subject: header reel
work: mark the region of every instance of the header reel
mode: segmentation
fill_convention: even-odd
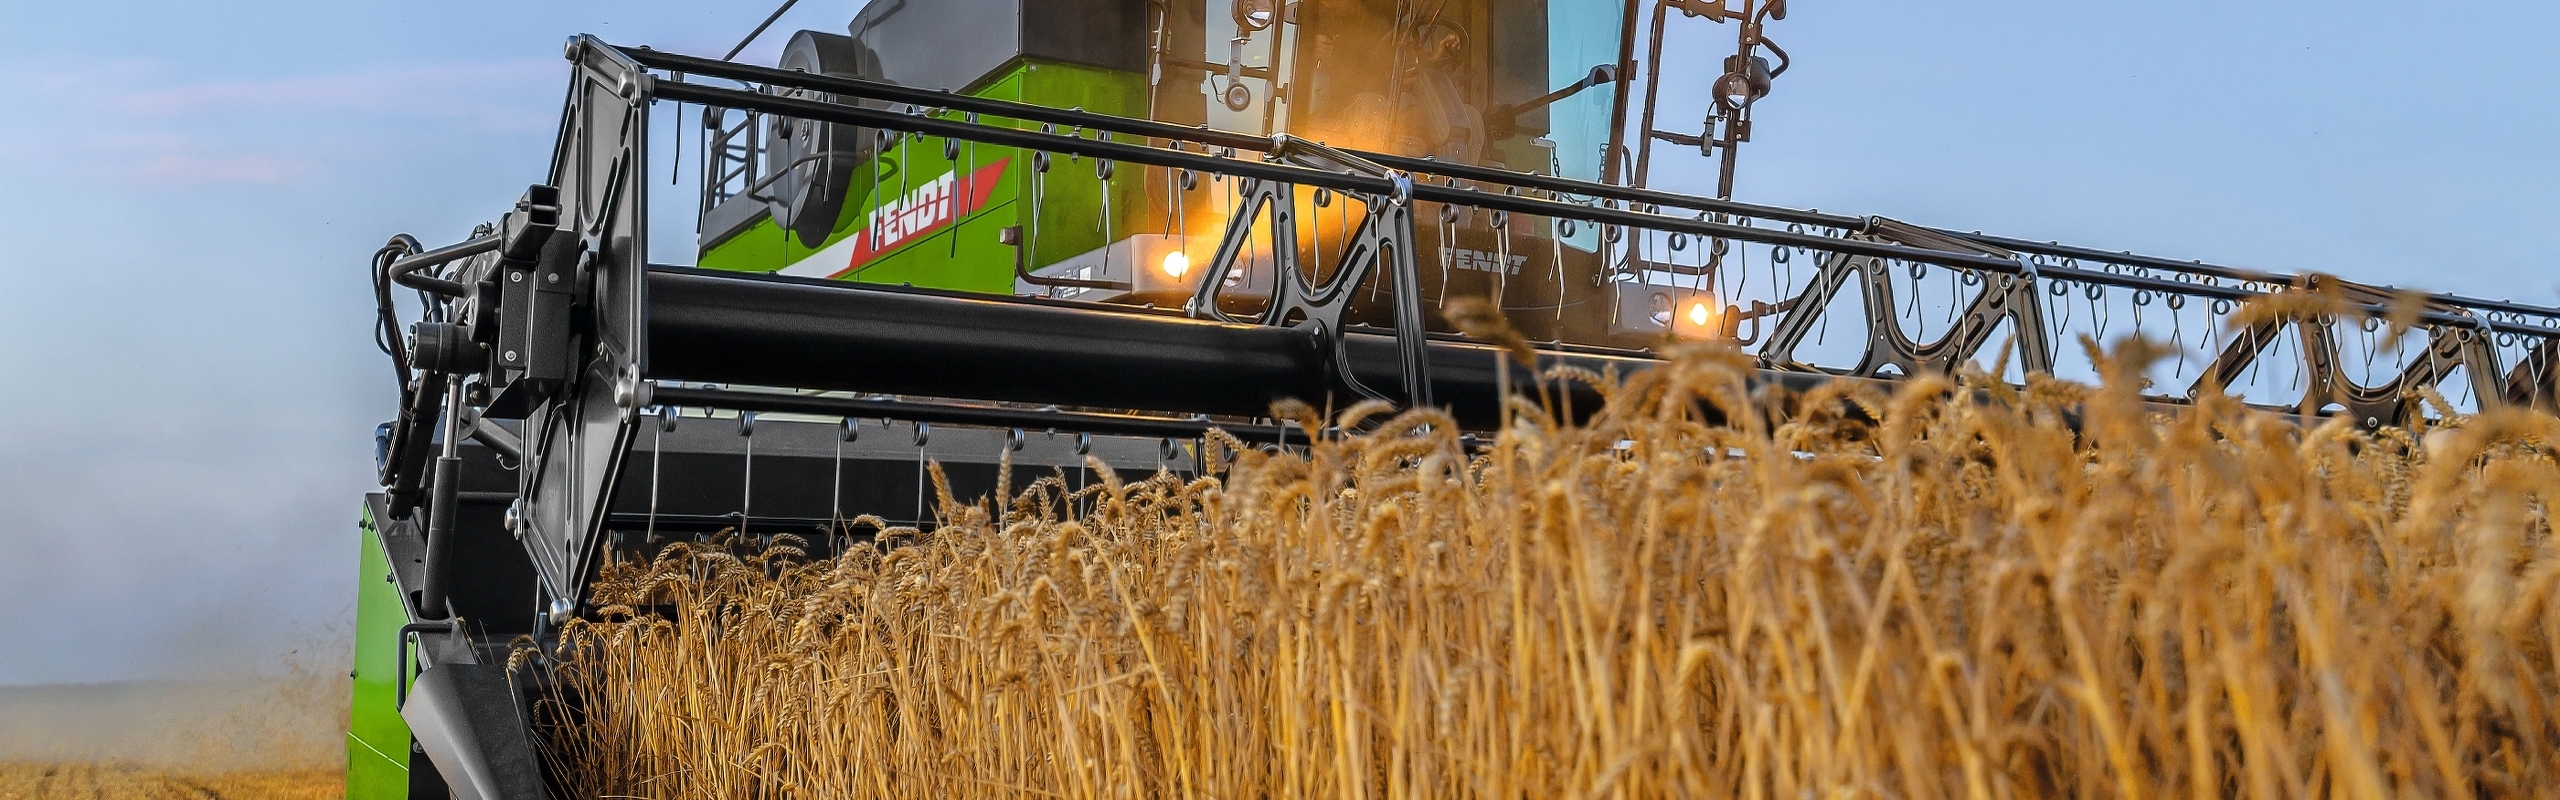
[[[549,177],[467,242],[431,250],[398,236],[373,260],[381,338],[402,386],[400,417],[378,433],[382,493],[372,507],[402,605],[431,665],[492,664],[465,629],[540,637],[587,609],[585,588],[605,554],[716,531],[817,533],[828,547],[850,538],[847,515],[885,509],[893,524],[929,525],[924,465],[940,460],[963,492],[996,491],[1000,465],[1196,470],[1211,429],[1253,444],[1284,447],[1303,434],[1269,410],[1284,398],[1332,408],[1366,400],[1446,410],[1461,427],[1490,430],[1535,371],[1507,369],[1501,349],[1457,335],[1439,313],[1453,297],[1485,297],[1534,340],[1540,364],[1622,375],[1651,367],[1666,340],[1724,341],[1759,359],[1761,385],[1787,391],[1841,378],[1880,380],[1981,367],[2005,379],[2093,374],[2073,341],[2144,335],[2174,352],[2149,374],[2160,404],[2224,393],[2308,416],[2342,415],[2367,428],[2411,424],[2467,397],[2471,407],[2553,403],[2560,309],[2364,286],[2321,275],[2276,274],[1717,199],[907,87],[875,80],[839,36],[801,34],[780,70],[571,39],[572,83]],[[832,188],[893,149],[1026,172],[1027,203],[1057,186],[1144,189],[1148,214],[1044,222],[1108,230],[1102,250],[1050,264],[1028,263],[1044,221],[992,230],[952,220],[951,253],[982,243],[1021,279],[1013,292],[975,292],[672,266],[651,258],[649,179],[681,155],[653,161],[651,114],[698,104],[721,153],[744,131],[778,132],[747,195],[804,246],[862,190]],[[456,588],[503,579],[482,556],[520,552],[528,597]],[[412,326],[397,320],[392,286],[419,291],[423,310]],[[503,537],[479,537],[473,516],[502,508]],[[703,230],[738,224],[713,212],[725,198],[704,190]],[[2252,299],[2308,296],[2273,313],[2242,315]],[[1600,399],[1584,390],[1562,405],[1588,412]],[[1594,70],[1575,91],[1626,78]],[[1114,251],[1116,233],[1158,251]]]
[[[2210,328],[2177,315],[2271,293],[2347,289],[2341,313],[2385,316],[2392,293],[2319,278],[2272,275],[1481,168],[906,88],[818,72],[757,68],[579,39],[570,45],[579,69],[552,187],[533,187],[494,231],[460,245],[386,261],[387,281],[429,293],[431,312],[401,348],[410,391],[383,465],[395,513],[415,506],[436,419],[522,463],[518,522],[555,597],[576,597],[639,420],[680,386],[689,404],[755,410],[769,386],[802,414],[834,393],[885,394],[1045,430],[1068,405],[1128,416],[1151,434],[1253,424],[1275,399],[1377,399],[1446,406],[1479,425],[1497,417],[1492,350],[1445,335],[1433,286],[1464,254],[1429,240],[1467,227],[1531,227],[1579,249],[1509,255],[1544,268],[1584,256],[1604,265],[1599,292],[1681,290],[1681,297],[1626,297],[1570,314],[1611,314],[1610,329],[1750,341],[1781,383],[1839,375],[1878,378],[1955,369],[2003,345],[2024,372],[2056,371],[2070,330],[2055,289],[2104,316]],[[859,130],[1001,147],[1145,175],[1143,180],[1229,194],[1223,244],[1190,272],[1193,289],[1180,311],[702,272],[650,264],[641,245],[643,182],[625,179],[647,153],[646,114],[664,102],[753,111],[825,144]],[[2468,366],[2476,395],[2491,403],[2547,400],[2557,311],[2432,295],[2414,322],[2430,333],[2423,364],[2381,391],[2349,391],[2341,356],[2313,353],[2310,399],[2325,392],[2376,426],[2405,420],[2415,386]],[[2314,351],[2336,343],[2318,319],[2240,330],[2173,400],[2234,383],[2287,326],[2309,332]],[[1314,250],[1268,245],[1297,239],[1309,192],[1331,195],[1362,223]],[[1549,344],[1549,357],[1626,373],[1651,357],[1606,334]],[[1835,324],[1867,328],[1853,357],[1833,362],[1813,353]],[[1947,284],[1951,325],[1913,317],[1933,273]],[[1284,276],[1236,309],[1237,272]],[[1514,318],[1569,313],[1525,303],[1511,307]],[[752,89],[721,88],[699,80],[745,81]],[[1854,320],[1821,313],[1841,301]]]

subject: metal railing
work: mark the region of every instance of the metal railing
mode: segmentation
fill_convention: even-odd
[[[1879,378],[2006,359],[2030,372],[2067,371],[2077,333],[2109,341],[2135,332],[2176,346],[2157,396],[2183,400],[2267,370],[2266,357],[2290,346],[2303,363],[2282,371],[2300,398],[2256,397],[2267,404],[2353,411],[2377,424],[2401,421],[2424,389],[2463,368],[2476,405],[2548,401],[2553,337],[2560,336],[2560,310],[2439,294],[2405,294],[2322,276],[2263,272],[1897,224],[1884,220],[1766,206],[1383,154],[1307,147],[1284,136],[1261,137],[718,62],[653,51],[625,50],[636,63],[674,75],[719,77],[764,89],[730,89],[671,79],[653,84],[654,98],[1000,146],[1163,171],[1186,185],[1215,184],[1228,206],[1292,207],[1308,192],[1345,195],[1371,211],[1414,205],[1426,233],[1435,211],[1501,227],[1540,229],[1539,241],[1596,238],[1612,293],[1672,291],[1676,330],[1687,298],[1706,305],[1716,333],[1753,347],[1767,367]],[[2245,303],[2275,295],[2309,292],[2336,300],[2233,328]],[[1217,311],[1218,277],[1233,274],[1240,254],[1223,252],[1205,270],[1188,312],[1243,320]],[[2341,342],[2341,332],[2379,340],[2403,303],[2418,304],[2399,317],[2427,341],[2403,346]],[[1424,233],[1385,232],[1366,256],[1430,253]],[[1843,324],[1865,328],[1853,355],[1825,358],[1810,351]],[[1357,264],[1310,265],[1319,275],[1352,274],[1376,287],[1395,283],[1394,270],[1365,271]],[[1275,215],[1234,215],[1222,237],[1241,240],[1252,225],[1267,242]],[[1864,294],[1854,320],[1826,308]],[[835,96],[839,103],[780,96],[794,89]],[[1298,295],[1352,293],[1309,282]],[[855,106],[857,98],[898,106],[896,111]],[[2380,359],[2394,369],[2341,370]],[[1268,325],[1308,309],[1262,314]],[[1323,162],[1327,151],[1359,164]],[[1420,329],[1416,321],[1396,325],[1411,337]],[[1419,281],[1393,290],[1419,294]],[[1425,261],[1419,272],[1448,269]],[[1502,253],[1506,267],[1523,254]]]
[[[437,290],[469,293],[472,323],[493,342],[487,368],[462,369],[488,397],[460,394],[489,418],[523,419],[520,499],[511,518],[554,597],[580,597],[641,410],[665,399],[829,413],[908,413],[987,424],[1086,425],[1168,436],[1211,424],[1182,414],[1264,414],[1275,391],[1314,401],[1356,395],[1445,409],[1463,425],[1489,425],[1516,375],[1490,347],[1456,340],[1439,311],[1469,293],[1489,300],[1549,361],[1622,372],[1645,367],[1666,338],[1719,339],[1758,357],[1764,382],[1799,388],[1840,376],[1878,379],[1976,368],[2014,383],[2036,373],[2094,378],[2094,364],[2074,342],[2140,336],[2164,348],[2145,374],[2161,402],[2188,402],[2213,391],[2378,428],[2449,410],[2553,402],[2560,309],[2125,254],[1373,153],[611,46],[585,36],[569,43],[575,77],[550,178],[511,215],[499,268]],[[1111,307],[1051,298],[967,295],[653,266],[649,256],[651,112],[665,102],[705,107],[700,210],[750,196],[764,180],[757,132],[783,119],[867,128],[903,146],[939,138],[949,161],[960,143],[1018,149],[1031,197],[1069,168],[1163,192],[1164,227],[1113,231],[1107,198],[1102,219],[1030,218],[1032,225],[1092,226],[1109,243],[1119,234],[1199,237],[1214,245],[1161,296]],[[821,391],[902,393],[929,406],[670,389],[668,380]],[[1044,402],[1113,410],[1108,414],[1030,411]]]
[[[738,124],[728,125],[725,121],[730,115],[727,110],[706,108],[703,115],[703,147],[699,162],[702,166],[700,208],[704,213],[731,199],[745,194],[758,182],[764,151],[764,138],[761,134],[762,115],[751,111],[737,114]]]

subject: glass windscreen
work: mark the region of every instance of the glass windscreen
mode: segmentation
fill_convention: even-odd
[[[1594,181],[1600,178],[1613,115],[1615,67],[1621,48],[1622,0],[1198,0],[1159,5],[1150,110],[1157,120],[1261,134],[1281,133],[1335,147]],[[1605,240],[1601,226],[1424,203],[1415,209],[1421,305],[1434,312],[1455,297],[1493,299],[1522,333],[1538,340],[1634,346],[1650,344],[1669,327],[1651,312],[1646,293],[1624,291],[1617,273],[1633,269],[1628,235]],[[1220,306],[1251,312],[1269,290],[1277,253],[1291,251],[1302,268],[1321,278],[1358,248],[1367,200],[1306,192],[1292,199],[1295,244],[1277,242],[1264,221],[1250,228]],[[1155,197],[1186,263],[1208,263],[1220,236],[1247,202],[1242,184],[1211,180],[1207,197],[1169,191]],[[1373,274],[1351,305],[1348,323],[1382,327],[1392,323],[1385,287]],[[1428,327],[1451,329],[1433,312]]]
[[[1616,62],[1621,8],[1612,0],[1306,0],[1298,5],[1298,37],[1286,132],[1340,146],[1498,168],[1597,179],[1608,128],[1612,94],[1608,86],[1588,81],[1594,69]]]
[[[1592,79],[1595,70],[1614,64],[1619,54],[1622,0],[1195,0],[1159,6],[1152,74],[1156,118],[1255,133],[1284,133],[1336,146],[1592,180],[1599,178],[1612,110],[1612,86]]]

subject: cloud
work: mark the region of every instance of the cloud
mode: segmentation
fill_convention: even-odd
[[[258,141],[220,128],[196,128],[204,132],[179,132],[179,126],[148,128],[128,127],[88,132],[54,147],[55,158],[0,164],[0,174],[16,171],[41,174],[67,174],[120,178],[153,188],[270,187],[297,185],[321,170],[321,148]],[[0,136],[0,147],[22,147]]]
[[[557,93],[566,65],[551,59],[472,61],[216,81],[160,61],[127,59],[84,71],[32,70],[0,84],[0,102],[39,109],[62,125],[44,130],[0,130],[0,150],[53,152],[57,157],[0,163],[0,172],[123,177],[146,186],[172,188],[271,187],[303,184],[428,136],[508,135],[547,129],[557,117]]]

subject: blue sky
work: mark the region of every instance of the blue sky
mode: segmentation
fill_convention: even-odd
[[[0,3],[0,106],[16,111],[0,137],[0,351],[0,673],[0,684],[121,679],[243,669],[344,627],[354,586],[356,503],[370,483],[370,429],[392,411],[389,372],[369,340],[365,258],[387,235],[406,230],[431,243],[458,240],[541,177],[565,76],[559,43],[573,32],[717,56],[771,10],[772,2],[59,3]],[[2465,3],[2458,14],[2377,2],[2071,3],[1983,0],[1888,4],[1803,1],[1771,33],[1797,61],[1762,107],[1737,194],[1745,199],[2270,269],[2303,270],[2545,303],[2560,302],[2560,166],[2551,86],[2560,85],[2560,53],[2542,39],[2560,26],[2560,5]],[[857,0],[805,0],[775,28],[838,30],[860,8]],[[1702,161],[1672,157],[1659,183],[1701,187]],[[1726,33],[1692,20],[1687,53],[1718,51]],[[782,34],[743,57],[768,64]],[[1668,120],[1695,120],[1697,107],[1673,105]],[[1704,76],[1709,56],[1669,73]],[[1668,93],[1703,89],[1681,76]]]

